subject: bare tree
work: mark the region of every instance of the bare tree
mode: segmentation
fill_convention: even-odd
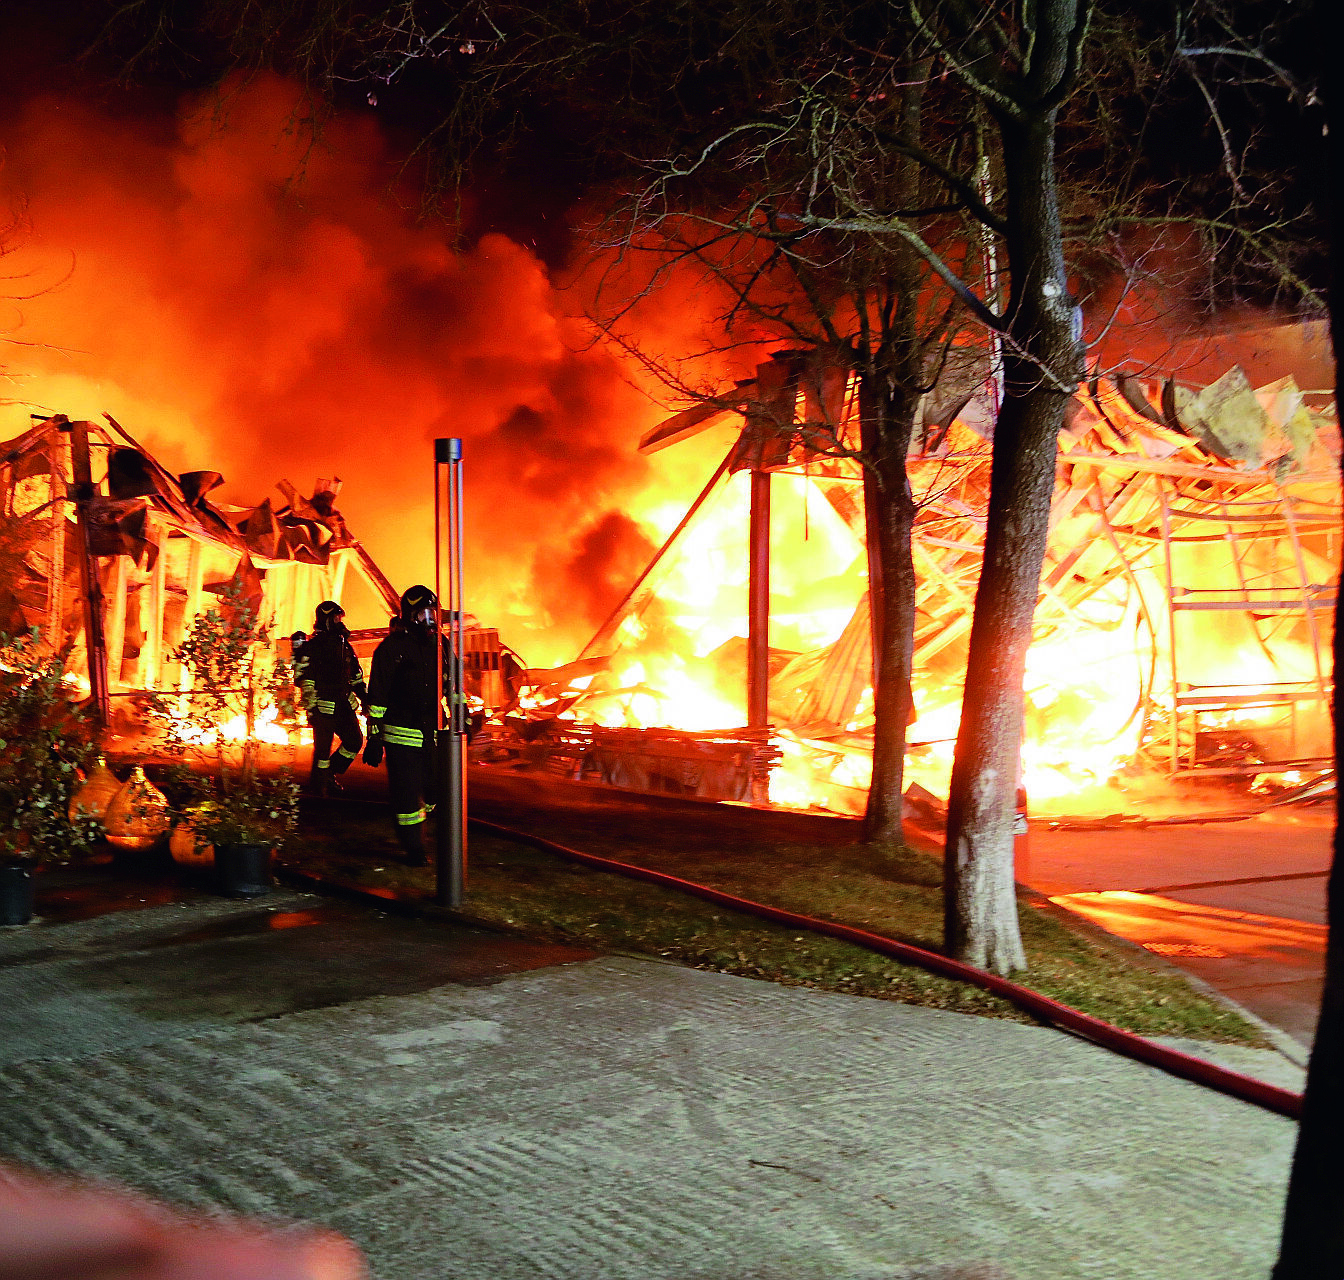
[[[1022,682],[1045,550],[1057,444],[1066,403],[1084,374],[1080,313],[1068,290],[1054,155],[1056,117],[1075,80],[1090,9],[1082,0],[1043,0],[1001,12],[962,0],[948,0],[936,8],[915,10],[954,72],[984,104],[998,128],[1005,185],[1004,239],[1010,283],[1003,348],[1004,398],[995,427],[985,554],[975,602],[963,707],[950,788],[944,884],[946,950],[963,961],[1002,972],[1026,968],[1015,899],[1011,821],[1018,773],[1023,705]]]
[[[584,3],[443,5],[407,0],[354,9],[270,0],[220,0],[207,25],[220,66],[281,64],[331,92],[391,101],[399,85],[413,84],[420,146],[438,165],[436,190],[501,172],[539,136],[560,147],[588,187],[625,217],[616,244],[661,255],[663,271],[695,264],[726,290],[725,341],[781,343],[854,371],[859,384],[860,439],[844,439],[815,387],[819,418],[807,424],[809,445],[852,454],[864,464],[874,605],[877,731],[866,830],[875,841],[899,841],[914,592],[909,535],[916,513],[904,468],[921,398],[954,331],[969,321],[1002,340],[1004,400],[995,432],[986,550],[976,606],[949,809],[945,890],[946,948],[957,957],[1004,972],[1025,967],[1014,896],[1011,826],[1020,746],[1023,671],[1038,591],[1063,409],[1084,371],[1078,307],[1069,294],[1055,142],[1058,117],[1077,80],[1090,19],[1090,0],[1037,0],[993,7],[976,0],[920,0],[905,9],[859,3],[840,12],[818,0],[673,8],[652,0],[612,7]],[[1162,183],[1155,160],[1134,161],[1125,122],[1074,120],[1069,202],[1092,256],[1148,223],[1196,216],[1197,193]],[[1195,66],[1199,52],[1179,41],[1132,37],[1124,48],[1137,73],[1130,103],[1170,82],[1170,65]],[[1235,199],[1209,227],[1217,255],[1256,239]],[[1005,306],[983,274],[977,246],[996,243],[1010,283]],[[1238,200],[1249,190],[1221,128],[1214,166]],[[764,423],[771,406],[755,403],[752,416]],[[1090,99],[1111,109],[1108,91]]]
[[[902,841],[901,805],[915,615],[911,534],[917,510],[905,467],[921,408],[965,319],[965,301],[994,319],[972,287],[983,266],[976,252],[978,217],[998,221],[980,199],[972,177],[977,160],[973,140],[936,160],[924,111],[934,69],[926,44],[910,29],[892,32],[876,52],[833,34],[812,55],[818,65],[809,78],[780,77],[769,100],[698,142],[695,152],[649,163],[651,176],[629,197],[618,197],[606,225],[620,228],[611,244],[626,253],[644,250],[658,260],[649,287],[656,290],[665,274],[692,266],[707,273],[729,299],[721,319],[724,341],[764,339],[809,353],[774,399],[762,394],[745,407],[755,430],[771,433],[775,457],[787,453],[796,430],[807,453],[851,457],[863,466],[873,633],[875,724],[874,764],[865,825],[867,839],[881,845]],[[857,386],[858,436],[848,436],[834,389],[835,373],[852,374]],[[802,389],[809,412],[800,430],[793,422],[795,391]],[[604,323],[611,332],[628,308],[622,301]],[[715,396],[670,378],[685,395]]]

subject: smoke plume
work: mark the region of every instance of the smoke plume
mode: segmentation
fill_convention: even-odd
[[[174,470],[217,469],[227,477],[222,500],[255,505],[284,477],[306,493],[317,477],[340,476],[346,521],[399,589],[432,576],[432,439],[463,437],[466,481],[467,606],[537,666],[570,658],[625,589],[667,524],[652,509],[673,510],[702,484],[707,445],[694,445],[648,460],[635,452],[639,436],[668,412],[612,350],[593,344],[578,317],[583,299],[557,290],[533,252],[498,235],[456,252],[446,228],[418,224],[394,194],[395,158],[372,120],[336,120],[315,141],[298,118],[296,91],[282,81],[261,79],[222,98],[188,103],[172,120],[117,117],[57,95],[30,101],[5,137],[7,192],[26,220],[9,244],[4,366],[9,388],[0,433],[10,438],[26,427],[29,411],[93,418],[108,411]],[[672,352],[701,320],[690,297],[673,319],[662,309],[653,341]]]

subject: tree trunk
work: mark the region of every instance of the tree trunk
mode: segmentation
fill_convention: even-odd
[[[1340,828],[1341,808],[1337,783],[1332,865],[1327,887],[1328,938],[1320,1015],[1308,1068],[1301,1120],[1285,1205],[1279,1258],[1272,1272],[1272,1280],[1337,1280],[1344,1275],[1344,1168],[1344,998],[1344,842]],[[1326,165],[1326,204],[1330,211],[1331,247],[1331,279],[1329,298],[1333,346],[1336,357],[1336,400],[1339,404],[1339,354],[1344,338],[1344,300],[1339,293],[1344,277],[1344,153],[1340,140],[1344,111],[1338,95],[1344,83],[1328,54],[1323,59],[1330,162]],[[1344,746],[1337,681],[1344,652],[1344,613],[1336,601],[1333,660],[1336,682],[1333,705],[1334,755],[1337,778]],[[1338,6],[1320,5],[1316,13],[1322,27],[1320,48],[1336,50],[1344,25]]]
[[[1325,977],[1320,1016],[1309,1063],[1302,1113],[1285,1205],[1279,1258],[1272,1272],[1272,1280],[1337,1280],[1344,1275],[1344,1172],[1340,1162],[1344,1144],[1344,995],[1344,886],[1341,882],[1341,836],[1337,818],[1327,895],[1328,941],[1325,962]],[[1340,640],[1342,619],[1337,608],[1334,657],[1337,670],[1344,650]],[[1339,717],[1336,709],[1335,756],[1340,759]]]
[[[1022,683],[1045,550],[1054,480],[1057,439],[1067,400],[1082,375],[1081,345],[1067,288],[1054,169],[1054,107],[1000,118],[1007,201],[1007,260],[1012,283],[1004,360],[1004,402],[995,428],[985,554],[975,600],[962,714],[950,787],[944,880],[945,947],[957,959],[1004,974],[1027,967],[1017,919],[1012,832],[1023,713]],[[1054,5],[1056,20],[1073,5]]]
[[[874,706],[874,739],[872,771],[864,823],[864,839],[871,844],[895,848],[903,842],[902,809],[904,762],[910,709],[916,587],[911,541],[915,510],[906,464],[923,390],[926,343],[920,333],[922,264],[909,244],[898,242],[889,248],[884,297],[876,309],[888,319],[874,346],[865,351],[859,367],[860,441],[865,460],[864,489],[868,551]],[[901,111],[903,137],[912,142],[920,140],[922,103],[931,63],[921,59],[903,76]],[[891,197],[894,207],[919,207],[923,175],[920,166],[907,156],[893,159]]]
[[[915,612],[915,584],[911,540],[915,509],[905,462],[919,402],[918,392],[875,386],[876,376],[861,372],[859,394],[862,444],[867,461],[864,483],[869,570],[869,599],[872,623],[874,710],[873,766],[864,823],[865,842],[894,847],[903,841],[902,818],[903,769],[911,698],[910,684]],[[906,385],[917,386],[917,377]]]

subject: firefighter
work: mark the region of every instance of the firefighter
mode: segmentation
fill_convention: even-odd
[[[319,796],[343,790],[340,778],[357,756],[364,739],[356,709],[367,701],[367,691],[360,663],[343,622],[344,610],[336,601],[325,600],[316,607],[313,632],[295,645],[296,682],[302,691],[313,735],[313,757],[309,785],[310,793]],[[332,746],[337,738],[340,744],[333,753]]]
[[[439,603],[434,591],[419,584],[408,589],[401,598],[399,615],[372,657],[368,706],[369,735],[364,762],[376,767],[385,757],[397,840],[410,865],[424,866],[428,860],[423,835],[424,824],[433,807],[425,801],[433,792],[439,686],[436,671],[436,628],[439,624]],[[451,689],[450,650],[444,645],[444,689]]]

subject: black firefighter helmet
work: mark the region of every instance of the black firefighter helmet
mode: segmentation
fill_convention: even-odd
[[[439,603],[436,593],[425,585],[416,585],[407,589],[400,598],[400,619],[404,625],[411,626],[432,627],[436,621]]]
[[[321,632],[335,630],[344,616],[344,610],[340,604],[333,600],[325,600],[318,605],[315,612],[314,631]]]

